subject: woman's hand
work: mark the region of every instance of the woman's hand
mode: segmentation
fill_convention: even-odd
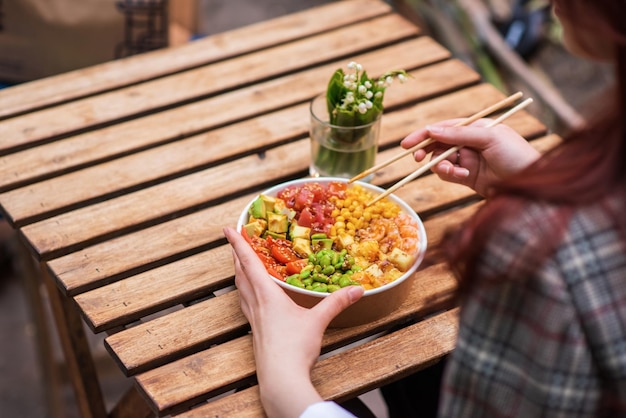
[[[522,170],[535,161],[541,155],[528,142],[511,128],[501,124],[490,128],[486,127],[490,120],[482,119],[469,126],[454,127],[461,119],[445,121],[429,126],[425,129],[416,131],[408,135],[401,143],[402,147],[408,149],[430,137],[437,142],[413,153],[416,161],[422,161],[428,153],[432,151],[435,157],[454,145],[464,146],[457,154],[453,154],[433,167],[432,171],[444,180],[465,185],[470,187],[483,196],[487,196],[491,187],[494,183]]]
[[[251,325],[257,373],[262,401],[268,415],[274,417],[297,417],[311,404],[322,400],[310,381],[310,371],[320,354],[321,343],[324,332],[331,320],[344,309],[359,299],[363,293],[362,288],[353,286],[342,289],[325,298],[313,308],[308,309],[298,306],[281,288],[268,278],[266,269],[254,251],[241,235],[232,228],[225,228],[224,233],[233,248],[235,271],[235,283],[240,293],[240,301],[242,310]]]

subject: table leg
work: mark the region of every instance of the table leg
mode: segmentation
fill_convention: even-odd
[[[157,416],[149,407],[146,401],[134,386],[129,389],[111,412],[110,418],[151,418]]]
[[[55,418],[65,416],[64,406],[60,403],[61,398],[60,389],[62,381],[54,354],[47,313],[44,308],[44,300],[41,293],[41,279],[36,262],[22,242],[16,236],[14,242],[17,255],[18,254],[20,278],[25,291],[35,328],[36,350],[43,377],[45,396],[49,416]]]
[[[63,295],[46,268],[42,262],[41,269],[44,282],[47,289],[60,340],[69,374],[74,390],[76,400],[81,416],[85,418],[102,418],[107,417],[106,409],[88,341],[86,337],[82,319],[79,314],[71,299]]]

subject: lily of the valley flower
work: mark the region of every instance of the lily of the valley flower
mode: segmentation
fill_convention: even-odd
[[[360,63],[353,62],[348,63],[346,72],[342,69],[338,69],[332,76],[327,89],[327,102],[332,124],[340,126],[360,126],[368,124],[379,118],[383,110],[383,101],[385,89],[389,87],[396,77],[401,83],[407,79],[407,73],[403,70],[392,70],[375,79],[370,79]]]

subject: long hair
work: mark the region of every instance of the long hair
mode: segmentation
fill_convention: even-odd
[[[478,259],[492,233],[497,233],[498,225],[516,217],[529,201],[541,201],[553,204],[559,212],[558,224],[550,226],[549,238],[543,244],[537,257],[548,257],[561,239],[573,211],[578,207],[603,201],[607,196],[620,195],[626,201],[626,68],[626,27],[622,17],[624,0],[566,0],[562,6],[570,22],[582,25],[589,21],[588,16],[578,9],[583,2],[586,10],[592,7],[596,18],[593,22],[595,31],[612,40],[617,45],[614,62],[615,79],[617,84],[603,114],[593,119],[585,128],[567,135],[560,144],[522,172],[496,185],[494,194],[462,228],[449,232],[443,240],[440,248],[459,280],[458,292],[461,296],[474,284]],[[626,242],[626,214],[610,212]]]

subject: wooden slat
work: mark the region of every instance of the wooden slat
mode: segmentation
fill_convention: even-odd
[[[282,77],[247,88],[162,112],[71,137],[5,156],[0,159],[0,191],[39,179],[44,178],[94,162],[173,140],[274,110],[306,101],[323,91],[331,74],[338,68],[346,65],[342,60],[296,74]],[[379,74],[392,68],[405,68],[409,70],[448,58],[450,54],[430,38],[419,38],[354,57],[374,74]],[[423,84],[430,85],[433,78],[432,74]],[[458,69],[465,74],[474,73],[467,69]],[[426,88],[432,95],[436,92]],[[397,89],[390,88],[388,94]]]
[[[353,0],[351,1],[334,2],[312,9],[211,36],[179,47],[175,50],[165,49],[151,52],[78,70],[12,87],[0,91],[0,119],[35,109],[163,76],[209,63],[218,61],[337,28],[388,13],[392,9],[383,2],[367,0]]]
[[[359,23],[314,37],[296,41],[225,61],[107,93],[6,120],[0,127],[0,136],[7,139],[0,144],[0,151],[33,143],[61,135],[151,111],[187,101],[237,88],[272,77],[303,69],[307,67],[379,47],[417,35],[416,26],[396,15],[387,15],[367,22]]]
[[[125,325],[148,315],[184,302],[188,302],[207,295],[212,291],[233,283],[232,250],[229,246],[225,245],[183,259],[76,296],[75,300],[79,306],[90,328],[97,333],[118,326]],[[162,288],[167,288],[168,292],[163,292]]]
[[[319,361],[313,368],[311,376],[314,384],[323,398],[342,401],[363,393],[371,389],[396,380],[415,372],[431,364],[454,349],[458,327],[458,311],[453,309],[372,341]],[[204,374],[211,372],[207,366],[207,359],[203,358],[191,367],[187,366],[182,370],[155,370],[138,376],[137,380],[141,390],[145,391],[156,403],[157,410],[162,414],[182,412],[182,408],[202,398],[202,394],[188,399],[198,380],[208,380]],[[257,387],[253,387],[202,406],[183,415],[188,417],[209,416],[264,416],[258,395]],[[226,367],[219,366],[225,373]],[[253,360],[246,358],[241,362]]]
[[[102,244],[95,245],[56,259],[50,260],[47,264],[63,289],[70,294],[77,294],[116,280],[121,275],[129,275],[137,272],[144,266],[159,264],[178,254],[193,250],[199,247],[223,238],[222,228],[226,225],[235,225],[238,213],[250,200],[248,195],[182,217],[147,228],[138,232],[112,239]]]

